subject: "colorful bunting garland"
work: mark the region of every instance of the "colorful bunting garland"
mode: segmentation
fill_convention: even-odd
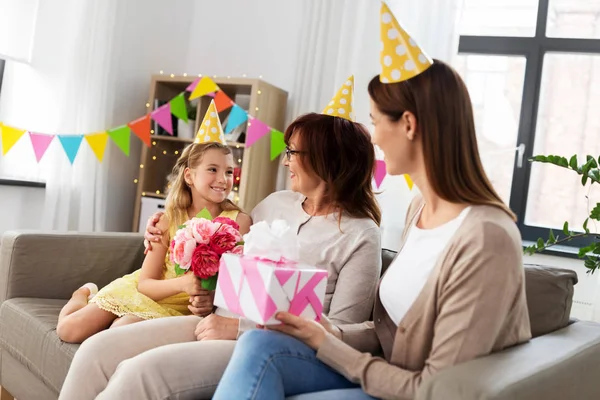
[[[69,161],[73,164],[84,138],[100,163],[102,162],[109,137],[125,155],[130,156],[130,138],[132,132],[149,147],[151,146],[151,125],[153,120],[166,130],[169,134],[173,135],[173,126],[171,114],[187,123],[188,121],[185,93],[182,92],[160,107],[141,117],[124,125],[101,132],[82,135],[63,135],[40,133],[21,129],[0,123],[0,131],[2,152],[5,156],[27,131],[28,132],[37,162],[40,162],[55,137],[58,138]],[[246,136],[246,147],[250,147],[267,134],[271,134],[271,161],[276,158],[286,149],[282,133],[270,127],[263,122],[251,116],[224,93],[210,77],[203,77],[195,80],[185,90],[190,93],[189,100],[204,96],[213,96],[218,113],[231,108],[225,131],[229,133],[250,119]]]

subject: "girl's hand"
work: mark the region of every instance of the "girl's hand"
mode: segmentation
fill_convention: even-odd
[[[161,217],[165,213],[161,212],[157,212],[151,216],[147,221],[146,230],[144,234],[144,239],[145,250],[144,254],[147,254],[148,251],[152,250],[152,242],[159,242],[162,237],[162,231],[156,227],[156,225]]]
[[[274,317],[283,323],[280,325],[272,325],[265,327],[268,329],[278,331],[289,335],[298,339],[303,342],[314,350],[318,350],[325,339],[328,331],[324,325],[318,322],[310,320],[285,312],[280,312]],[[332,326],[328,320],[327,325]]]
[[[181,291],[186,293],[191,296],[196,296],[206,290],[202,288],[200,279],[190,272],[189,272],[184,275],[180,277],[181,281]]]

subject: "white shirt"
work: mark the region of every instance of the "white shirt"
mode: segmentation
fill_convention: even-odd
[[[390,266],[380,284],[379,296],[383,306],[394,323],[398,325],[417,297],[422,290],[431,272],[434,268],[440,256],[462,223],[471,208],[467,207],[454,219],[438,227],[431,229],[420,229],[415,225],[420,216],[421,210],[415,219],[415,223],[411,226],[402,250]]]

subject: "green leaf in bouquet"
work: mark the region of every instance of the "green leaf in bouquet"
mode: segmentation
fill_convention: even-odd
[[[213,219],[212,215],[210,213],[207,209],[208,208],[203,208],[196,216],[196,217],[206,219],[210,221],[214,220]]]
[[[176,275],[176,276],[180,276],[185,274],[187,271],[181,268],[179,264],[175,264],[175,268],[174,268]]]
[[[201,284],[202,288],[210,291],[214,291],[215,290],[217,285],[218,275],[215,275],[211,277],[206,279],[201,279]]]
[[[240,242],[236,242],[235,246],[240,246],[244,245],[245,242],[243,241],[238,241]]]

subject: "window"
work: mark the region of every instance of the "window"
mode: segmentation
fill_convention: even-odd
[[[464,78],[473,101],[480,152],[485,169],[500,195],[518,215],[518,223],[524,240],[535,240],[539,237],[547,237],[549,228],[561,231],[564,220],[568,220],[572,229],[580,229],[588,210],[588,195],[590,205],[600,201],[600,195],[583,188],[572,172],[548,165],[531,164],[527,159],[536,154],[555,154],[567,157],[577,153],[580,163],[586,154],[600,156],[600,74],[600,0],[464,0],[460,29],[459,54],[454,64]]]

